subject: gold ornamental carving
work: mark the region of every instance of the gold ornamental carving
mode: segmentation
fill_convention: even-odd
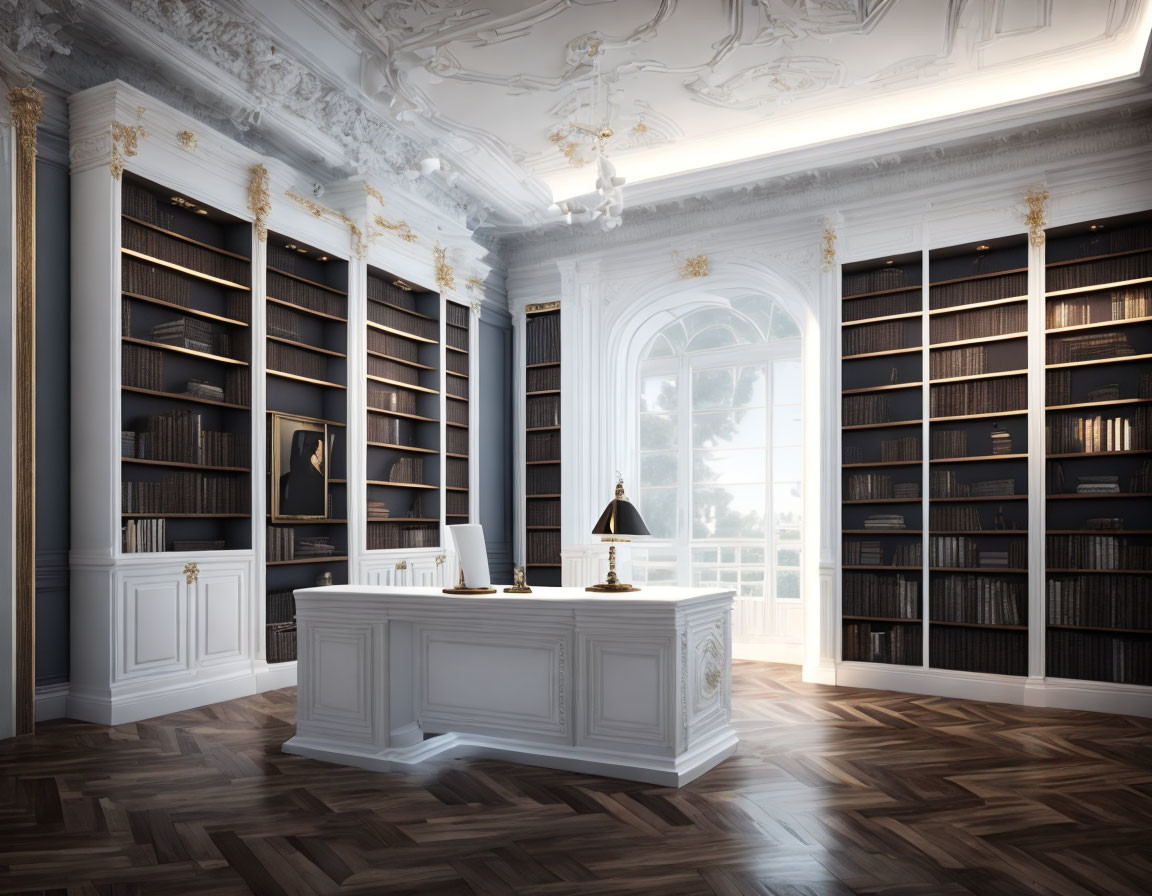
[[[1028,190],[1025,196],[1028,212],[1025,218],[1025,222],[1028,228],[1030,242],[1033,247],[1040,247],[1044,245],[1046,239],[1044,229],[1046,225],[1045,212],[1045,205],[1050,196],[1049,192],[1040,188],[1033,188]]]
[[[479,317],[482,310],[482,300],[484,285],[483,280],[474,275],[468,277],[465,282],[465,287],[469,297],[471,310],[475,316]]]
[[[254,216],[254,224],[258,240],[262,243],[266,243],[268,234],[267,219],[271,210],[269,183],[269,176],[266,166],[261,163],[251,166],[248,190],[248,207]]]
[[[558,310],[562,307],[560,301],[550,301],[550,302],[527,304],[525,308],[525,313],[529,314],[541,313]]]
[[[187,562],[184,567],[183,573],[186,579],[186,584],[190,585],[198,581],[199,570],[197,562]]]
[[[674,254],[678,266],[677,271],[679,279],[701,278],[709,276],[709,260],[707,255],[703,253],[684,257],[677,250]]]
[[[836,244],[837,236],[831,222],[825,219],[824,223],[822,257],[823,262],[822,269],[826,273],[832,271],[836,263]]]
[[[385,218],[382,214],[376,213],[371,218],[372,223],[376,229],[370,230],[368,237],[368,243],[372,242],[376,237],[386,232],[391,232],[401,240],[411,243],[418,241],[419,237],[412,230],[409,224],[404,220],[395,221]],[[365,183],[364,188],[367,195],[376,200],[382,207],[386,204],[383,194],[373,185]]]
[[[114,119],[111,124],[112,150],[110,169],[114,179],[119,180],[124,170],[126,158],[134,157],[138,151],[139,140],[149,136],[147,131],[142,124],[126,125]],[[138,120],[142,118],[145,110],[138,106]]]
[[[195,152],[198,148],[198,140],[195,133],[189,130],[183,130],[177,133],[177,139],[184,149],[190,152]]]
[[[355,253],[358,258],[364,258],[367,248],[364,232],[358,224],[346,215],[300,195],[291,190],[287,190],[284,194],[308,210],[315,218],[333,220],[343,223],[349,229]]]
[[[455,277],[453,268],[447,262],[447,249],[437,243],[434,249],[435,275],[435,281],[441,290],[455,290]]]
[[[36,449],[36,330],[36,188],[37,128],[43,112],[43,94],[33,86],[10,89],[6,97],[15,131],[15,333],[15,380],[14,391],[16,432],[14,446],[14,560],[15,686],[14,690],[15,734],[28,734],[34,732],[35,708],[36,517],[35,513]]]

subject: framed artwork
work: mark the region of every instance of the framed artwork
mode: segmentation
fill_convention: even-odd
[[[326,519],[328,515],[328,476],[329,444],[327,423],[310,418],[274,413],[270,417],[271,475],[270,479],[271,517],[274,521],[309,519]]]

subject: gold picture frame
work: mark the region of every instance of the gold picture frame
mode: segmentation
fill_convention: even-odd
[[[269,428],[270,470],[269,487],[271,521],[285,521],[328,518],[329,462],[331,448],[327,422],[317,419],[273,412],[270,416]]]

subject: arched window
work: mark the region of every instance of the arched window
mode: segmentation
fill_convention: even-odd
[[[737,592],[736,640],[773,637],[776,602],[797,602],[801,596],[802,427],[801,332],[795,320],[769,297],[751,295],[695,307],[654,334],[641,352],[638,375],[639,506],[654,538],[634,551],[633,576],[639,582],[726,587]]]

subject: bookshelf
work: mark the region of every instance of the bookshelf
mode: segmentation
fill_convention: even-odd
[[[251,549],[250,359],[251,355],[251,224],[137,176],[125,173],[121,183],[120,250],[121,554],[238,550]]]
[[[525,330],[525,536],[527,577],[530,583],[559,586],[561,582],[561,423],[560,412],[561,314],[558,302],[527,307]]]
[[[1024,235],[930,251],[928,299],[929,433],[928,495],[929,665],[934,668],[1022,676],[1028,672],[1028,455],[1027,432],[1028,336],[1028,246]]]
[[[470,388],[469,370],[470,328],[470,308],[453,302],[445,302],[445,362],[444,366],[445,410],[445,524],[450,525],[466,524],[471,521],[469,502],[471,485],[469,475],[470,451],[469,410]]]
[[[1046,536],[1045,547],[1046,673],[1050,677],[1152,685],[1152,548],[1152,212],[1061,227],[1048,232],[1045,271]]]
[[[921,501],[923,376],[921,255],[911,254],[844,265],[842,272],[841,332],[842,340],[842,660],[918,666],[922,663],[923,626],[922,595],[923,506]]]
[[[366,320],[366,549],[375,550],[436,547],[440,545],[441,521],[441,349],[440,296],[370,265],[367,270]],[[465,403],[463,431],[467,439],[467,408]]]
[[[347,516],[347,353],[348,262],[288,235],[272,232],[268,236],[266,280],[266,404],[268,420],[268,499],[264,565],[266,658],[270,664],[296,659],[294,589],[314,586],[323,575],[330,574],[335,585],[349,582]],[[327,472],[327,496],[322,485],[307,499],[314,507],[302,503],[296,482],[302,469],[308,478],[316,474],[309,468],[314,442],[324,443],[315,465]]]

